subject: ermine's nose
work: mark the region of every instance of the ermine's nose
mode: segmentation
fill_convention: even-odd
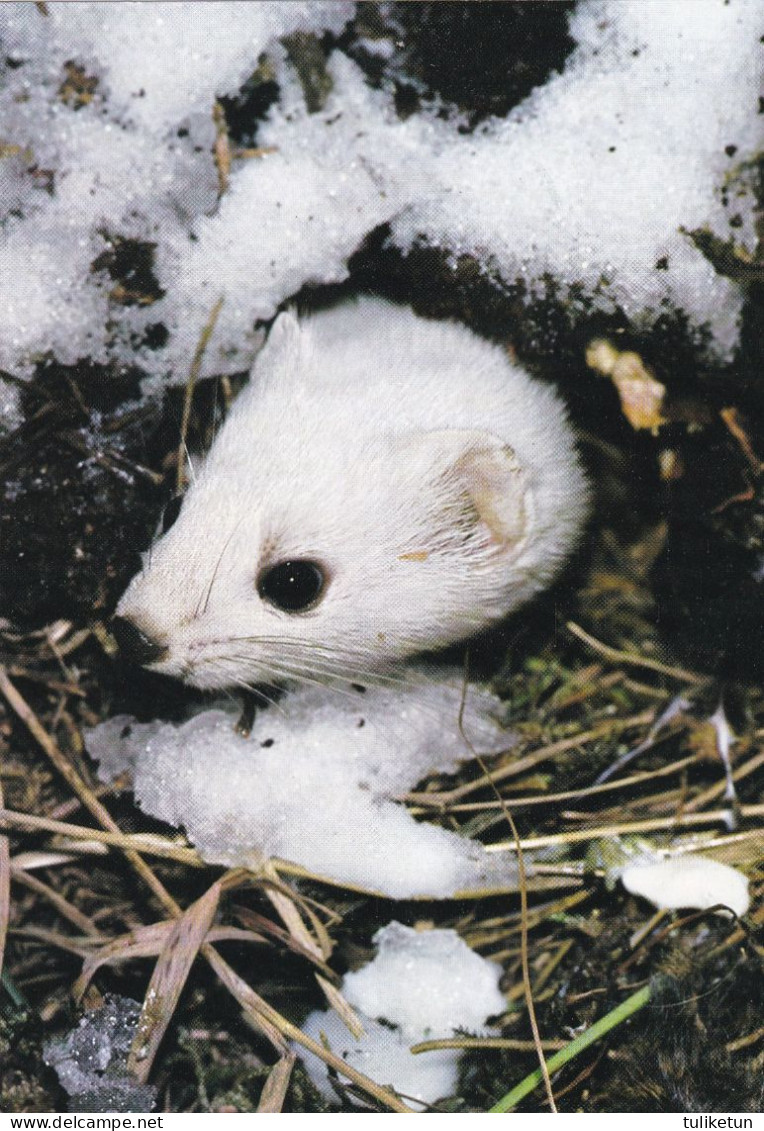
[[[145,665],[162,660],[167,655],[167,646],[151,639],[130,620],[124,617],[116,616],[111,623],[111,630],[116,640],[120,651],[128,659],[136,664]]]

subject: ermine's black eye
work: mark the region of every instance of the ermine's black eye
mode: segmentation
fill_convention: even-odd
[[[166,505],[163,511],[161,525],[162,533],[166,533],[175,522],[179,514],[183,500],[183,495],[176,495]]]
[[[316,604],[325,589],[327,580],[325,572],[317,562],[305,559],[298,559],[291,561],[285,561],[266,568],[260,575],[257,582],[257,592],[263,600],[286,612],[302,612]]]

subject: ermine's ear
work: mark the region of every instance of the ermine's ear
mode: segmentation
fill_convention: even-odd
[[[526,477],[513,449],[493,433],[471,430],[441,430],[407,438],[405,445],[409,457],[421,466],[422,490],[434,490],[436,497],[432,514],[434,525],[432,535],[436,544],[445,548],[469,544],[497,554],[514,553],[528,532],[531,503]]]
[[[301,329],[297,317],[290,309],[278,315],[271,327],[266,340],[255,360],[253,374],[261,382],[271,377],[275,373],[283,373],[294,370],[299,363],[301,348]]]

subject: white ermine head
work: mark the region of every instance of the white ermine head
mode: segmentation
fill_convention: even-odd
[[[118,605],[115,632],[135,659],[203,689],[288,681],[361,680],[419,652],[446,647],[497,621],[549,583],[573,547],[586,515],[587,490],[563,407],[553,393],[512,364],[502,350],[455,323],[430,321],[379,299],[366,299],[299,321],[290,312],[279,315],[254,366],[249,386],[240,395],[170,529],[156,543]]]

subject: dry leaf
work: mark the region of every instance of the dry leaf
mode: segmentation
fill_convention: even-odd
[[[259,1113],[281,1113],[296,1057],[293,1052],[286,1052],[276,1063],[269,1074],[262,1091],[257,1111]]]
[[[192,965],[211,927],[218,909],[221,887],[219,880],[174,923],[156,965],[145,998],[128,1060],[128,1068],[141,1083],[147,1080],[154,1058],[174,1012]]]

